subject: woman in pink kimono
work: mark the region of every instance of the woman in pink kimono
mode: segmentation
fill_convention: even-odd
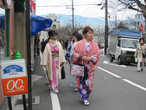
[[[84,65],[85,67],[84,77],[77,77],[78,84],[77,82],[75,86],[79,88],[80,96],[81,101],[85,104],[83,105],[88,105],[90,104],[88,100],[89,96],[91,93],[93,86],[93,82],[92,84],[94,77],[94,71],[98,61],[99,60],[100,52],[98,45],[93,40],[93,34],[94,32],[92,28],[88,26],[83,29],[83,31],[84,39],[78,42],[74,48],[73,57],[73,62],[75,63],[80,60],[77,59],[81,59],[79,63]]]
[[[43,57],[41,63],[41,65],[45,66],[47,69],[48,73],[49,85],[51,85],[51,90],[52,88],[53,92],[57,93],[59,92],[58,87],[58,79],[62,78],[61,77],[61,66],[65,61],[64,52],[62,47],[60,43],[60,42],[57,41],[56,38],[57,33],[55,31],[51,30],[49,33],[50,40],[49,41],[46,45],[45,49],[43,53]]]

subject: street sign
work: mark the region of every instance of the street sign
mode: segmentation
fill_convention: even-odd
[[[26,64],[24,59],[19,59],[17,60],[13,60],[3,61],[1,65],[1,70],[2,84],[3,88],[4,96],[15,95],[24,94],[28,92],[27,74],[26,68]]]

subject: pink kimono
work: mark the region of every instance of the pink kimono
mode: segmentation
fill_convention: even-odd
[[[99,59],[100,54],[100,50],[97,44],[93,41],[92,41],[88,43],[85,39],[80,41],[76,45],[74,49],[73,58],[73,62],[75,62],[80,58],[84,56],[86,56],[90,57],[91,60],[88,62],[82,60],[81,64],[85,64],[84,65],[86,68],[86,72],[84,73],[84,77],[77,77],[76,83],[75,87],[78,87],[79,89],[80,94],[81,98],[81,100],[86,100],[88,99],[93,87],[93,82],[92,84],[94,77],[94,72],[95,68],[97,65],[97,63]]]
[[[49,42],[49,43],[53,57],[52,55],[52,68],[53,76],[53,80],[51,81],[52,89],[54,90],[58,90],[58,73],[57,72],[59,68],[59,47],[58,49],[57,45],[53,46],[52,43]]]

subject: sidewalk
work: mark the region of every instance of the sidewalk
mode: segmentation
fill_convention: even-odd
[[[52,110],[51,98],[48,88],[48,82],[45,77],[45,73],[41,70],[43,69],[41,68],[39,63],[40,59],[37,57],[37,59],[35,61],[34,70],[35,70],[32,76],[33,81],[34,83],[33,82],[32,93],[33,97],[37,97],[35,96],[39,97],[40,101],[39,99],[39,104],[33,104],[33,110],[43,110],[41,109],[46,110]]]
[[[50,94],[48,88],[47,81],[45,77],[45,75],[42,70],[39,64],[39,57],[36,57],[34,65],[34,72],[32,74],[32,109],[35,110],[52,110],[52,107]],[[22,95],[16,95],[18,96],[13,96],[11,97],[12,103],[12,109],[15,110],[24,110],[23,108],[22,99]],[[9,108],[5,109],[5,108],[1,110],[9,110]],[[26,95],[27,100],[28,99],[28,95]]]

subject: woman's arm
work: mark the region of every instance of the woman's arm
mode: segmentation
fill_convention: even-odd
[[[48,65],[49,61],[49,48],[47,44],[43,53],[41,61],[41,65],[44,66]]]
[[[98,62],[100,57],[100,50],[97,44],[96,46],[95,50],[96,48],[95,54],[91,56],[90,60],[93,64],[97,65]]]
[[[73,63],[76,63],[78,59],[80,56],[79,52],[79,48],[78,44],[76,44],[73,49],[72,55],[72,59]]]

